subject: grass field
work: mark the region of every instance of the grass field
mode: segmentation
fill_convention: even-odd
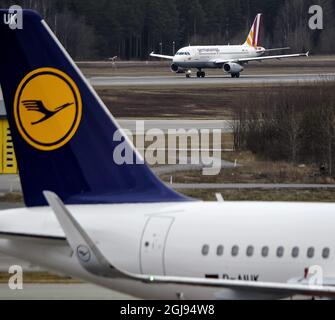
[[[80,283],[80,281],[72,279],[73,278],[62,276],[60,276],[45,272],[24,272],[23,279],[24,283],[27,284],[60,284],[64,283],[69,284],[74,283],[72,284]],[[0,273],[0,284],[7,284],[12,274],[4,273]]]
[[[233,162],[236,160],[239,165],[235,168],[222,169],[220,174],[215,176],[206,176],[202,175],[202,171],[196,171],[180,172],[173,174],[173,182],[177,183],[262,183],[287,184],[291,183],[300,184],[334,184],[335,180],[321,175],[319,169],[314,165],[297,165],[285,162],[276,162],[261,160],[251,153],[247,152],[225,152],[222,156],[225,160]],[[169,182],[172,175],[162,175],[161,177],[164,181]]]
[[[291,202],[335,202],[335,190],[270,190],[272,191],[264,190],[259,190],[254,190],[177,190],[180,192],[188,196],[196,199],[200,199],[204,201],[217,201],[215,195],[217,193],[221,193],[225,201],[252,201]]]
[[[242,85],[189,87],[185,86],[179,87],[121,87],[96,88],[98,92],[113,115],[117,118],[154,119],[181,119],[222,120],[232,119],[235,110],[245,103],[247,99],[252,99],[256,102],[264,96],[278,92],[283,92],[288,88],[292,88],[292,85]],[[310,84],[297,83],[296,87],[296,91],[313,90],[316,85]]]

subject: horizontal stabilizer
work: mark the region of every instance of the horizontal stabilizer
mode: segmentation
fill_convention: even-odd
[[[280,51],[284,51],[292,49],[289,47],[284,47],[282,48],[277,48],[267,49],[263,52],[269,52]]]

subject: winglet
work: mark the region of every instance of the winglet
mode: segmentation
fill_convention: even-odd
[[[66,236],[68,242],[71,248],[74,252],[79,262],[84,269],[90,273],[99,276],[111,278],[125,278],[124,274],[120,272],[111,265],[96,246],[93,241],[83,229],[72,215],[67,209],[62,201],[54,192],[44,191],[43,193],[48,203],[54,212]]]

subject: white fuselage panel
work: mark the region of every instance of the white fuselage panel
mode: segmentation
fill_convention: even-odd
[[[70,211],[85,230],[112,265],[133,273],[142,274],[193,277],[213,277],[254,281],[285,283],[294,278],[303,278],[306,268],[316,265],[321,266],[325,278],[335,278],[335,238],[333,230],[335,225],[335,204],[271,203],[236,203],[232,202],[216,203],[192,202],[177,204],[98,205],[84,206],[67,206]],[[199,290],[176,286],[162,286],[161,290],[156,288],[160,285],[129,284],[129,281],[109,281],[88,275],[80,266],[74,258],[64,257],[70,261],[60,264],[61,249],[56,246],[39,246],[35,243],[25,240],[24,245],[16,245],[14,240],[0,240],[0,250],[31,262],[114,289],[145,298],[175,299],[178,292],[187,292],[187,299],[200,299],[228,298],[222,290],[201,288]],[[50,208],[30,208],[4,211],[0,213],[0,232],[21,235],[34,235],[44,237],[64,237],[64,233]],[[330,249],[329,257],[323,258],[324,249]],[[278,247],[284,249],[283,257],[277,255]],[[294,256],[293,251],[298,248],[298,255]],[[264,247],[269,251],[264,257]],[[33,248],[35,253],[27,252]],[[314,255],[309,256],[312,250]]]

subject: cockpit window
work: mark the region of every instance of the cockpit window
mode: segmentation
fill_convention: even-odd
[[[176,55],[186,55],[190,56],[191,55],[190,52],[177,52]]]

